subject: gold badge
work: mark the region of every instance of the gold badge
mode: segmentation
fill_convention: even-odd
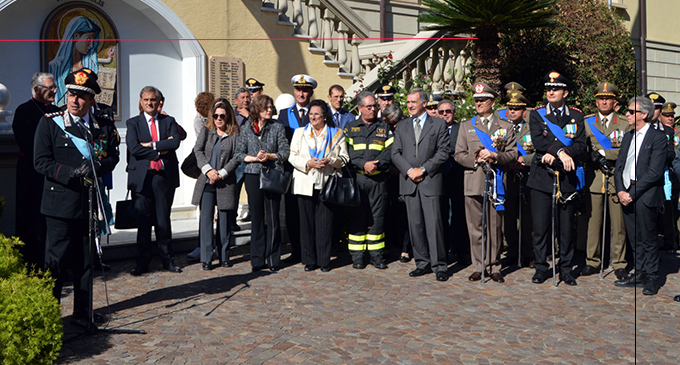
[[[360,131],[360,127],[351,127],[351,132],[358,132]]]
[[[74,75],[76,85],[83,85],[87,82],[88,78],[88,75],[84,72],[79,72]]]

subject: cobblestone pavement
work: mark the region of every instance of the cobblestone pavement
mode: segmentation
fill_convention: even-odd
[[[640,289],[620,289],[613,286],[613,273],[601,281],[596,275],[578,279],[578,287],[561,286],[553,287],[550,279],[541,285],[531,284],[532,269],[506,270],[506,283],[472,283],[467,280],[473,269],[455,264],[449,270],[453,275],[448,282],[437,282],[432,274],[417,278],[407,277],[415,263],[391,262],[389,269],[380,271],[370,266],[364,270],[352,269],[347,258],[334,259],[332,272],[304,272],[302,265],[287,266],[275,274],[268,271],[251,273],[247,255],[237,256],[235,267],[202,271],[200,263],[179,261],[186,266],[183,274],[154,271],[135,278],[127,273],[135,264],[130,260],[111,263],[113,268],[107,275],[108,308],[101,276],[95,280],[95,308],[102,314],[111,313],[110,329],[144,329],[148,334],[104,334],[77,336],[80,329],[70,324],[71,296],[64,297],[65,343],[58,363],[65,364],[486,364],[630,364],[680,364],[680,304],[671,299],[680,292],[680,256],[663,253],[662,266],[666,279],[658,295],[651,297],[643,296]]]

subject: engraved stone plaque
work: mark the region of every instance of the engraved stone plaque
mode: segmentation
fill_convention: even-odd
[[[214,94],[216,98],[222,97],[228,100],[232,100],[236,90],[244,85],[245,76],[243,63],[240,58],[220,56],[211,56],[209,60],[209,91]]]

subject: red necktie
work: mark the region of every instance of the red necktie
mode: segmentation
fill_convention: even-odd
[[[155,122],[155,118],[151,117],[153,118],[150,118],[151,126],[151,130],[152,142],[156,142],[160,139],[158,139],[158,134],[156,128]],[[159,172],[162,166],[162,162],[159,160],[155,161],[150,161],[150,168]]]

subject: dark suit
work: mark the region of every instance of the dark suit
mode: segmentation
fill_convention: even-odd
[[[43,186],[43,176],[35,170],[33,162],[34,139],[36,130],[41,119],[46,113],[56,112],[60,109],[52,104],[46,105],[33,98],[18,106],[14,114],[12,127],[16,141],[20,151],[17,162],[16,185],[16,229],[15,234],[26,244],[20,248],[26,263],[35,264],[37,268],[43,268],[44,262],[46,229],[45,224],[45,218],[40,212]]]
[[[464,168],[454,160],[453,156],[455,149],[460,127],[460,123],[454,121],[449,128],[450,142],[450,157],[442,166],[442,173],[444,177],[444,192],[442,208],[443,216],[445,223],[445,230],[446,250],[456,254],[459,260],[469,253],[469,240],[466,222],[466,217],[464,209],[458,209],[464,205],[463,183],[464,185]]]
[[[74,314],[86,316],[90,309],[89,300],[91,292],[90,248],[88,244],[88,188],[83,185],[80,178],[71,178],[71,172],[82,164],[85,159],[72,140],[51,118],[42,117],[35,134],[34,163],[36,171],[44,176],[44,187],[42,191],[41,213],[46,216],[47,234],[45,248],[45,269],[49,270],[56,279],[53,293],[57,299],[61,299],[61,293],[64,281],[62,270],[70,266],[73,270],[74,296]],[[90,113],[89,118],[90,131],[96,146],[102,150],[99,160],[101,167],[98,172],[98,176],[103,176],[113,171],[119,160],[118,146],[119,137],[113,123],[105,120],[96,120]],[[65,130],[77,138],[84,139],[84,135],[67,112],[64,116]]]
[[[345,126],[356,119],[355,115],[344,109],[340,109],[339,111],[333,111],[329,103],[329,111],[331,114],[332,119],[336,127],[344,130]],[[335,113],[339,113],[338,117],[336,122]]]
[[[297,198],[290,190],[285,196],[284,205],[286,228],[291,245],[291,257],[298,260],[300,256],[300,232],[299,211]],[[300,118],[297,104],[290,108],[279,111],[278,120],[284,127],[286,137],[290,144],[294,131],[297,127],[301,127],[305,126],[309,123],[308,108],[302,120]],[[292,173],[294,169],[290,163],[286,162],[283,169]],[[289,117],[291,108],[295,118],[292,126]]]
[[[634,146],[633,139],[636,133],[634,130],[625,134],[619,152],[614,173],[615,185],[617,194],[622,191],[627,191],[633,200],[630,204],[622,207],[627,232],[635,257],[635,272],[644,273],[655,280],[658,274],[659,248],[656,238],[656,221],[658,209],[664,204],[663,178],[668,139],[664,133],[649,126],[637,156],[637,163],[635,167],[637,182],[626,188],[623,174],[626,166],[629,149]]]
[[[155,115],[157,128],[159,133],[155,148],[142,146],[141,143],[152,141],[149,127],[144,113],[126,120],[127,132],[126,140],[129,153],[129,162],[127,167],[128,177],[128,189],[132,191],[132,196],[138,221],[137,244],[139,255],[137,259],[137,267],[147,270],[151,257],[151,228],[155,221],[155,232],[161,258],[165,267],[173,263],[173,254],[171,246],[172,235],[170,218],[171,208],[175,190],[179,185],[179,175],[178,162],[175,150],[179,147],[180,139],[177,124],[173,117],[161,114]],[[164,167],[159,171],[152,170],[149,162],[161,159]]]
[[[576,162],[587,151],[584,123],[582,113],[576,109],[564,106],[562,116],[558,119],[553,113],[552,109],[548,103],[545,119],[563,129],[568,124],[576,124],[577,130],[571,146],[565,146],[551,131],[541,116],[538,111],[544,107],[538,108],[530,114],[530,131],[533,145],[536,152],[530,171],[529,179],[527,185],[531,189],[531,206],[534,229],[535,266],[537,273],[546,273],[549,267],[546,259],[549,253],[551,232],[553,176],[549,172],[544,164],[540,163],[542,156],[548,153],[555,156],[555,160],[559,162],[558,151],[562,149]],[[571,275],[574,248],[572,242],[574,220],[577,206],[574,199],[557,205],[557,232],[560,254],[560,260],[557,267],[562,275]],[[578,180],[575,170],[565,173],[560,173],[559,182],[560,191],[565,199],[576,191]]]
[[[447,272],[446,254],[444,244],[444,228],[440,203],[444,188],[444,179],[440,170],[442,165],[449,158],[450,150],[450,139],[446,124],[443,119],[426,116],[417,146],[416,145],[413,117],[406,118],[397,124],[394,143],[392,149],[392,162],[400,172],[400,193],[405,196],[409,225],[409,231],[414,252],[417,268],[425,270],[429,266],[434,272]],[[417,184],[407,176],[409,169],[424,167],[426,172],[423,180]]]

